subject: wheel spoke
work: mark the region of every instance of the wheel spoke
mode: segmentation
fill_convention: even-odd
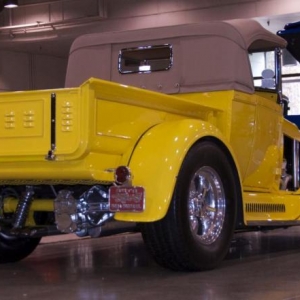
[[[197,218],[197,235],[202,235],[204,230],[203,225],[204,225],[202,221],[199,219],[201,218]]]
[[[189,212],[190,226],[193,232],[202,243],[207,244],[213,243],[218,237],[222,229],[225,215],[225,195],[222,183],[216,171],[209,167],[201,167],[194,175],[191,181],[189,193]]]

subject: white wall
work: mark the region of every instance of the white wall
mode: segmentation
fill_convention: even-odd
[[[59,88],[64,87],[66,70],[67,66],[67,59],[65,58],[53,57],[45,55],[39,55],[35,54],[37,55],[33,55],[33,70],[32,74],[33,80],[33,89],[38,89]]]
[[[28,54],[22,53],[15,53],[3,51],[0,51],[0,91],[21,90],[28,90],[30,87],[30,61],[28,58]]]
[[[101,30],[108,30],[131,29],[145,27],[151,27],[184,23],[192,23],[207,20],[218,20],[242,18],[258,18],[271,21],[271,26],[278,21],[278,16],[283,16],[280,23],[277,28],[271,28],[275,32],[283,27],[285,15],[294,15],[295,19],[291,21],[299,21],[300,19],[300,0],[204,0],[120,0],[106,1],[108,19],[101,22]]]
[[[66,59],[42,55],[5,51],[0,51],[0,91],[15,91],[37,89],[59,88],[64,86],[64,83],[67,61]]]

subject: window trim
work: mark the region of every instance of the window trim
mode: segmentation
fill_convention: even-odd
[[[126,74],[139,74],[157,72],[170,70],[173,65],[173,48],[171,44],[162,44],[160,45],[155,45],[141,46],[128,48],[124,48],[119,51],[118,60],[118,69],[119,73],[123,75]],[[142,70],[139,68],[140,69],[136,71],[126,70],[122,70],[122,55],[123,55],[125,51],[136,51],[154,49],[152,50],[159,49],[160,48],[168,48],[170,52],[169,61],[169,63],[167,67],[161,69],[153,70],[147,70],[149,69]]]

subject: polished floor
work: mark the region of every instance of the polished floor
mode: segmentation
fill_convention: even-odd
[[[227,299],[260,300],[291,300],[300,299],[300,228],[277,229],[266,233],[245,233],[236,235],[226,258],[219,268],[211,271],[199,273],[189,273],[173,272],[159,267],[148,254],[139,233],[126,233],[103,237],[96,239],[80,239],[74,238],[66,240],[62,237],[44,239],[32,255],[20,262],[12,264],[5,264],[0,267],[0,300],[24,299],[37,300],[58,300],[62,299],[71,300],[120,300],[133,300],[137,299],[146,300],[197,300]]]

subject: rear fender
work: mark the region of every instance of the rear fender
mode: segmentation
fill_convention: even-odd
[[[145,222],[157,221],[165,216],[169,207],[178,174],[182,163],[189,149],[198,141],[205,138],[210,138],[220,142],[227,148],[232,157],[235,166],[237,166],[232,150],[226,141],[220,130],[205,121],[186,119],[184,120],[162,123],[150,129],[140,140],[136,146],[132,154],[129,165],[133,176],[133,185],[137,186],[141,186],[145,188],[145,198],[146,200],[144,213],[116,213],[115,219],[124,221]]]

